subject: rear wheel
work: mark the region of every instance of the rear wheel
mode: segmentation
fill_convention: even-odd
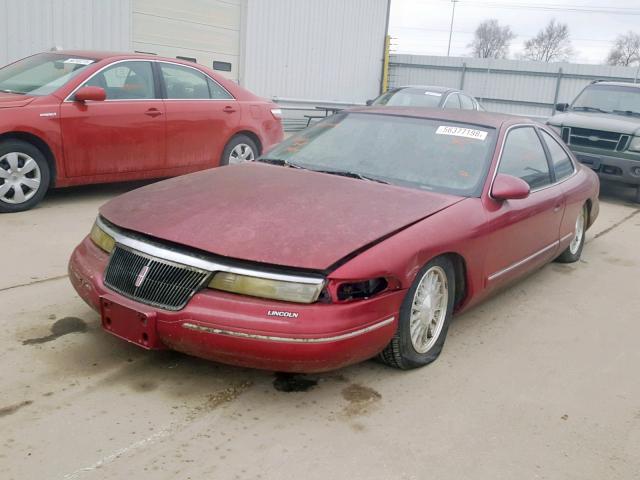
[[[48,189],[50,182],[50,168],[43,154],[32,144],[19,140],[7,140],[0,143],[0,213],[18,212],[30,209],[40,202]]]
[[[385,363],[393,367],[401,369],[408,369],[420,367],[432,362],[438,357],[442,350],[446,337],[453,310],[455,286],[455,275],[453,265],[447,257],[439,257],[432,260],[421,269],[408,292],[401,307],[397,331],[389,344],[380,354],[380,359]]]
[[[588,218],[588,210],[586,205],[583,206],[576,220],[574,235],[569,245],[556,260],[561,263],[572,263],[579,260],[584,246],[586,229]]]
[[[220,164],[222,166],[242,163],[254,160],[259,154],[258,147],[252,139],[245,135],[235,135],[229,142],[224,149]]]

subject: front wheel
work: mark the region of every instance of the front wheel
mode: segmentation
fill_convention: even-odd
[[[18,140],[7,140],[0,143],[0,213],[6,213],[24,211],[30,209],[40,202],[46,193],[50,182],[50,171],[49,166],[43,154],[32,144]]]
[[[226,165],[232,165],[254,160],[259,154],[258,148],[252,139],[245,135],[235,135],[229,142],[224,149],[220,163],[221,166]]]
[[[586,229],[588,218],[588,210],[586,205],[583,206],[576,220],[574,235],[568,247],[557,257],[556,261],[560,263],[573,263],[579,260],[584,246]]]
[[[380,358],[383,362],[393,367],[401,369],[408,369],[420,367],[432,362],[438,357],[442,350],[446,337],[453,310],[455,286],[455,277],[453,265],[447,257],[439,257],[432,260],[421,269],[406,295],[401,307],[397,330],[391,341],[381,353]]]

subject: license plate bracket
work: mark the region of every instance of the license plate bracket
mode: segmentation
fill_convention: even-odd
[[[146,349],[151,350],[162,349],[166,348],[162,343],[157,335],[156,322],[156,313],[152,311],[141,311],[135,308],[124,305],[108,297],[100,297],[101,320],[103,329],[116,336],[122,339]]]

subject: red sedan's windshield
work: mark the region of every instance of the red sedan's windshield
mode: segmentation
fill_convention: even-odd
[[[293,166],[375,180],[398,185],[464,196],[479,196],[487,173],[495,142],[495,129],[442,120],[362,113],[342,113],[333,116],[296,136],[290,138],[271,151],[265,161],[282,161]]]
[[[55,91],[77,75],[89,65],[95,62],[95,59],[83,58],[53,53],[42,53],[21,60],[0,69],[0,92],[35,95],[47,95]]]

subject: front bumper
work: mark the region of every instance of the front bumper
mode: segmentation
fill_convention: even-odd
[[[298,304],[265,300],[206,289],[196,293],[181,311],[168,311],[133,301],[108,289],[103,283],[103,276],[109,257],[87,237],[74,251],[69,263],[69,275],[72,284],[83,300],[102,314],[105,330],[148,349],[168,348],[203,358],[235,365],[277,371],[300,372],[314,372],[332,370],[373,357],[388,344],[397,327],[398,314],[405,291],[390,292],[368,300],[342,304]],[[151,328],[145,341],[137,341],[113,328],[117,321],[110,325],[105,324],[105,304],[113,303],[136,312],[143,312],[145,317],[153,320],[144,328]],[[296,318],[267,315],[274,311],[296,312]]]
[[[597,153],[578,151],[572,148],[572,150],[579,161],[590,168],[597,173],[600,178],[617,182],[635,185],[640,185],[640,161]]]

